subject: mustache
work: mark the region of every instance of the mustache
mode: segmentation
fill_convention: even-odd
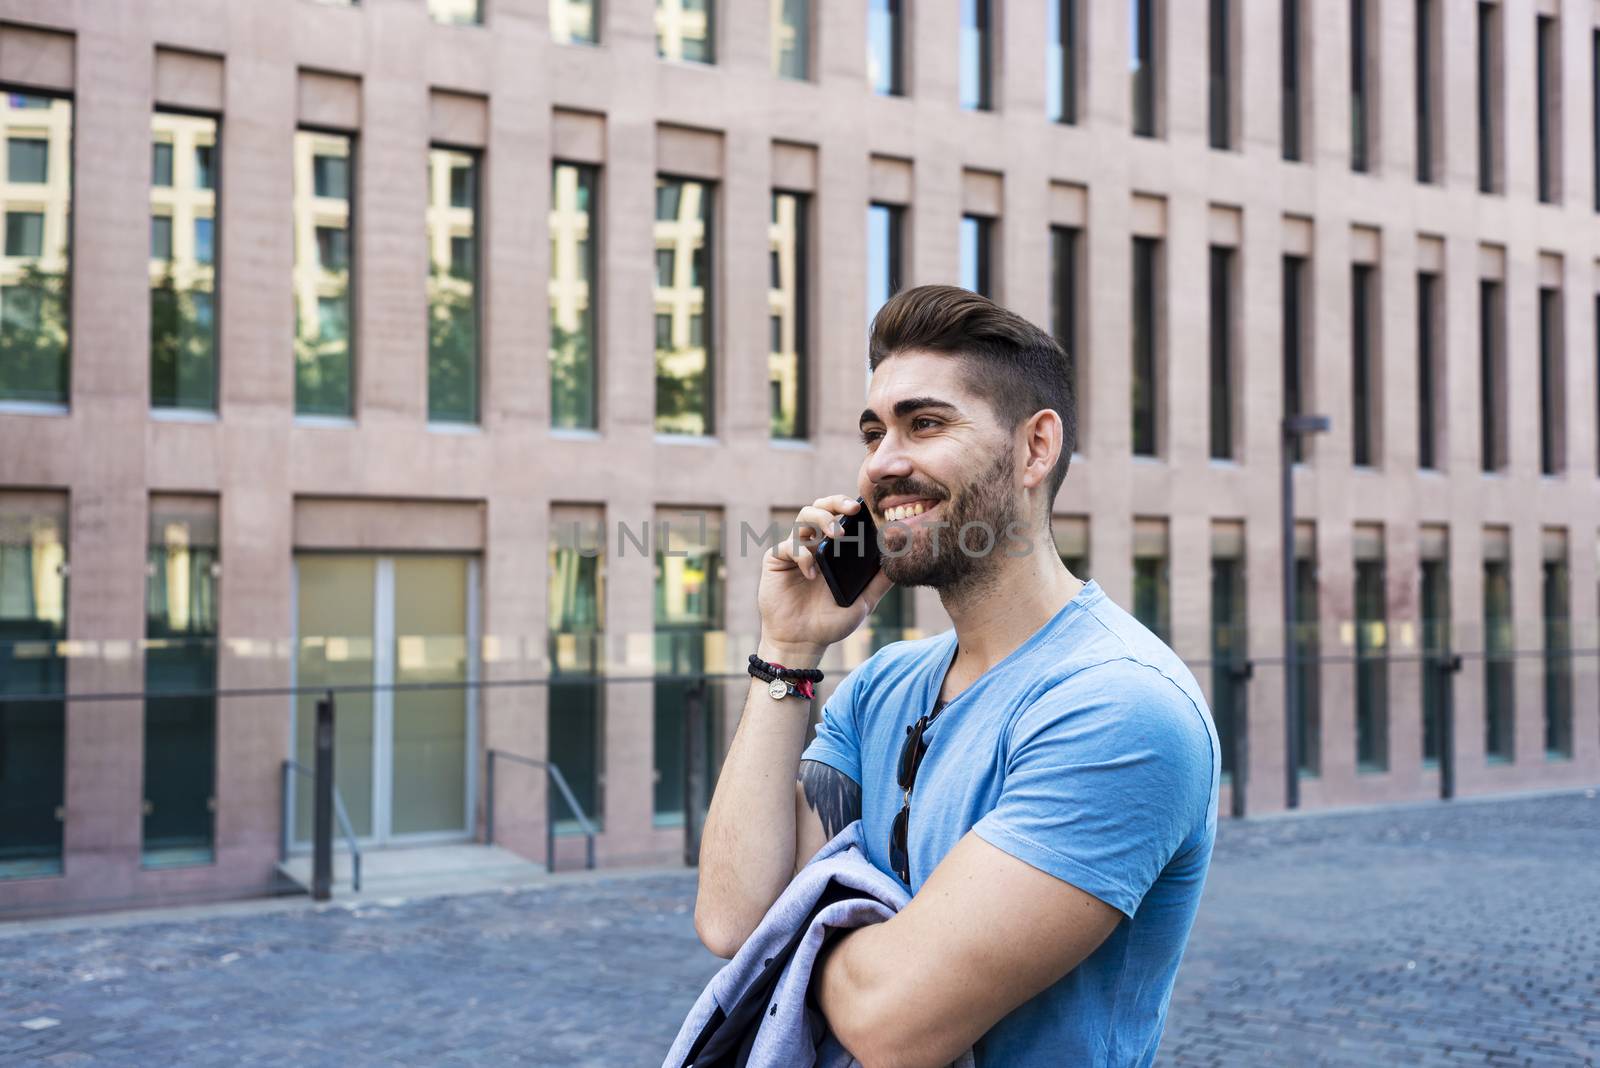
[[[946,495],[934,488],[925,484],[908,480],[904,480],[881,487],[874,491],[872,500],[874,508],[881,512],[882,501],[891,496],[911,496],[939,500],[945,499]]]

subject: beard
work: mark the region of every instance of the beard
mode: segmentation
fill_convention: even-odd
[[[884,487],[877,500],[897,495],[913,495],[941,500],[947,509],[939,527],[923,529],[887,524],[879,531],[883,550],[879,566],[889,579],[900,586],[930,586],[947,595],[974,587],[997,568],[1007,533],[1020,518],[1020,510],[1012,487],[1013,459],[1008,448],[1000,448],[974,477],[952,494],[941,495],[927,486],[908,480]],[[964,539],[959,535],[970,524],[974,524]]]

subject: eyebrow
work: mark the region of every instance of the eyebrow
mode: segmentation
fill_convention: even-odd
[[[952,404],[934,397],[914,397],[898,401],[894,406],[893,412],[896,417],[904,417],[914,412],[931,408],[944,410],[959,415],[959,408]],[[867,408],[862,413],[859,421],[860,425],[882,421],[873,409]]]

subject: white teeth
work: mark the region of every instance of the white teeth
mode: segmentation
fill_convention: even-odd
[[[885,513],[886,519],[892,522],[907,519],[920,514],[927,510],[927,505],[921,502],[914,503],[890,508]]]

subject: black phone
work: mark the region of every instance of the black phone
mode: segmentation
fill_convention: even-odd
[[[880,551],[875,523],[863,499],[857,498],[860,506],[855,513],[840,516],[838,521],[843,533],[839,538],[826,536],[816,545],[815,560],[837,604],[845,608],[854,603],[878,572],[880,565]]]

